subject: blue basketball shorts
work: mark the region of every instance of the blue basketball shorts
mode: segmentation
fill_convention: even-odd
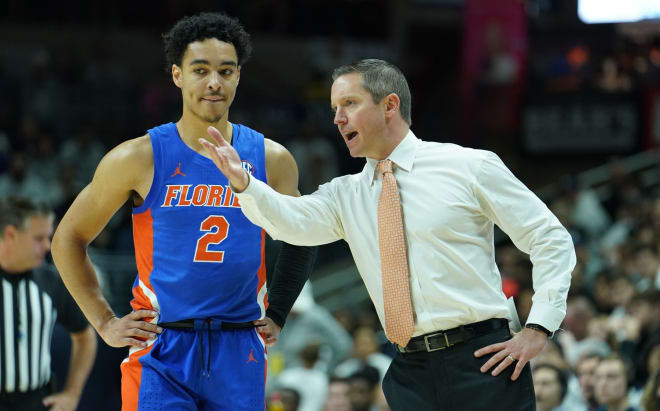
[[[133,347],[121,365],[122,379],[122,411],[163,410],[173,411],[184,410],[211,410],[252,411],[265,409],[266,353],[264,340],[253,328],[245,329],[217,330],[165,329],[145,348]]]

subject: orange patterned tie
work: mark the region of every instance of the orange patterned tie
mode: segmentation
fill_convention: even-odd
[[[409,275],[406,244],[403,225],[401,205],[395,179],[392,172],[392,160],[383,160],[378,162],[376,169],[382,174],[382,189],[378,205],[378,223],[379,245],[381,260],[386,333],[390,341],[405,347],[412,336],[414,324],[409,284]]]

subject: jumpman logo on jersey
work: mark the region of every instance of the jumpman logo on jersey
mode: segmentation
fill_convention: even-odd
[[[174,172],[170,177],[171,178],[177,175],[180,175],[185,176],[187,175],[183,173],[180,168],[181,167],[181,163],[179,162]]]
[[[252,362],[258,363],[258,361],[254,358],[253,353],[254,353],[254,349],[252,347],[251,350],[249,354],[249,357],[246,363],[246,364]]]

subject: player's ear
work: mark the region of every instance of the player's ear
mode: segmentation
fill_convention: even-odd
[[[240,78],[241,66],[239,66],[241,65],[237,66],[237,86],[240,81]]]
[[[181,88],[182,81],[181,77],[182,75],[182,71],[180,67],[175,64],[173,64],[171,69],[173,82],[177,87]]]

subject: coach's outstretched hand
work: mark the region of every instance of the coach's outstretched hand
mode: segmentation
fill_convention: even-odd
[[[276,342],[281,329],[273,320],[268,317],[264,317],[263,319],[253,321],[253,323],[256,327],[257,332],[260,333],[265,342],[268,347],[272,347]]]
[[[210,125],[207,130],[209,134],[216,144],[214,144],[205,139],[200,138],[199,141],[208,151],[214,163],[228,179],[232,187],[235,192],[243,192],[249,183],[249,175],[242,167],[240,158],[233,146],[226,141],[219,130]]]
[[[126,346],[147,347],[147,342],[143,340],[155,339],[158,334],[162,332],[162,328],[154,324],[146,322],[157,316],[157,312],[142,309],[137,311],[132,312],[121,318],[113,317],[104,323],[98,330],[99,334],[108,345],[112,347],[122,347]]]

